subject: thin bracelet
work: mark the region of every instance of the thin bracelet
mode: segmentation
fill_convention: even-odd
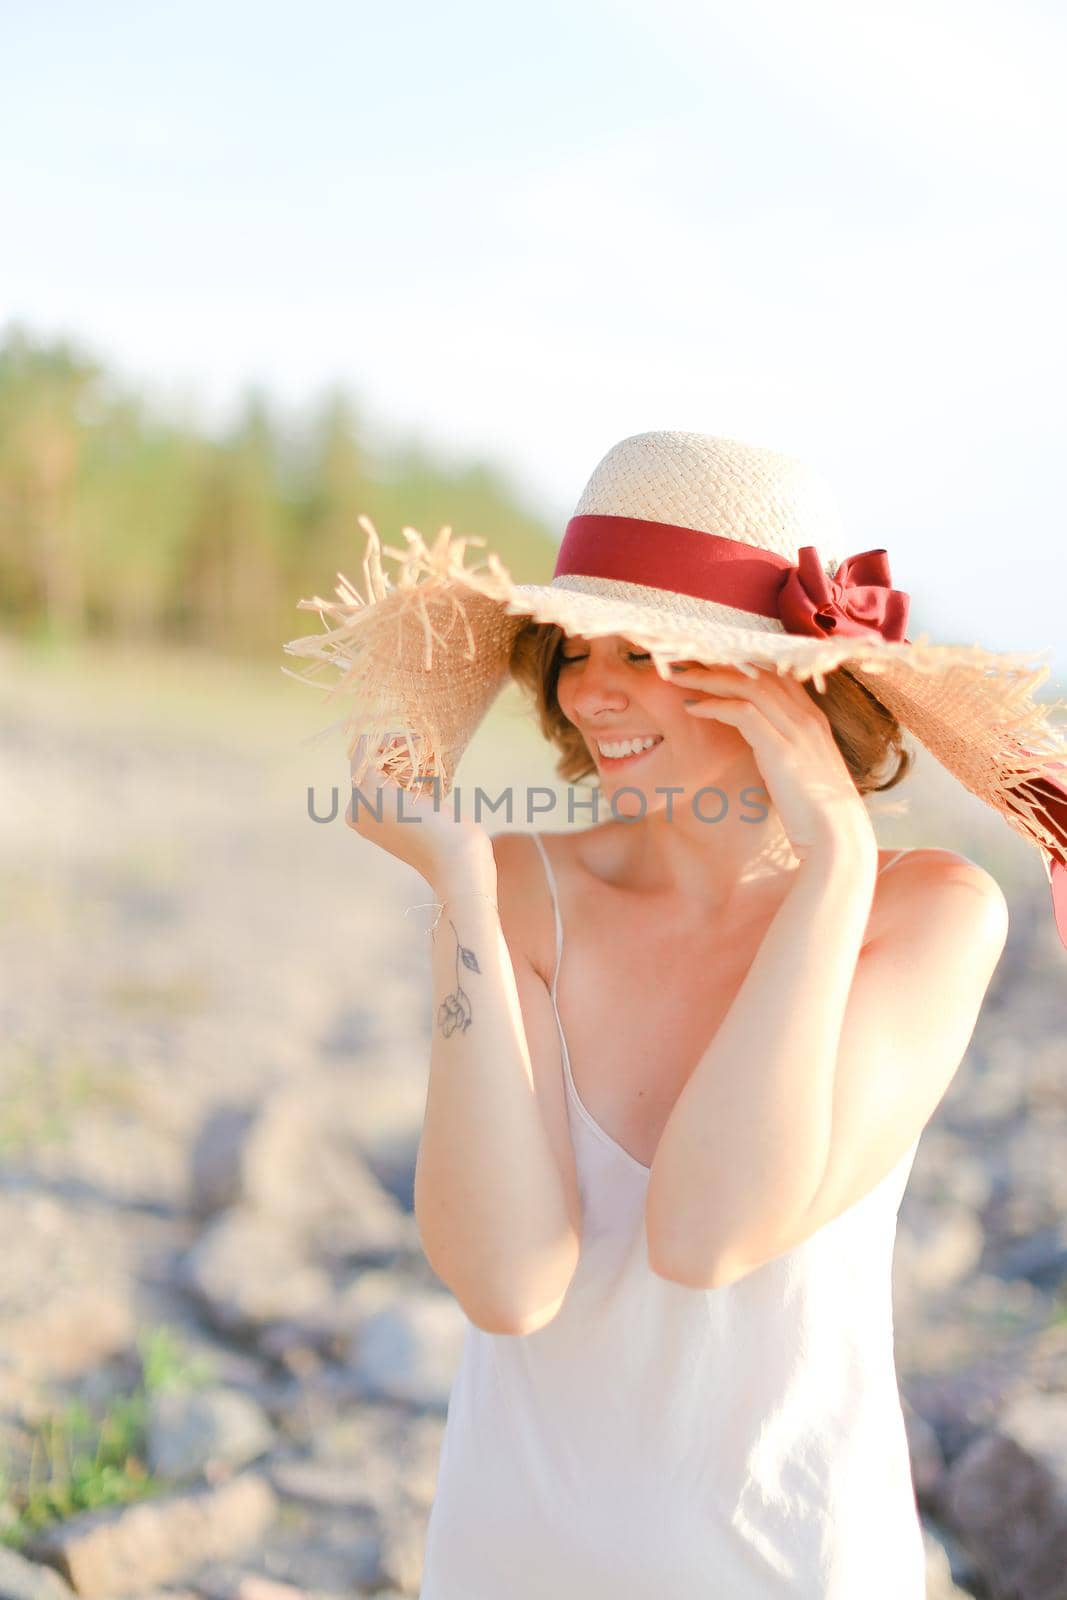
[[[451,895],[443,902],[425,902],[407,907],[404,912],[405,917],[410,910],[427,908],[436,909],[438,914],[429,930],[432,939],[433,938],[445,906],[452,900],[466,894],[474,894],[489,901],[499,913],[499,907],[497,901],[483,892],[472,889],[462,889]]]

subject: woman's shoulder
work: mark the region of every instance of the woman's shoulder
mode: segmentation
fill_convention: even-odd
[[[594,867],[602,854],[607,862],[614,831],[610,825],[603,823],[570,830],[504,830],[490,837],[499,866],[502,861],[522,875],[545,876],[541,852],[546,853],[553,872],[568,874],[582,868]]]
[[[544,881],[544,869],[533,833],[527,830],[505,830],[490,836],[497,871],[498,899],[503,907],[505,903],[514,909],[520,908],[527,899],[538,878]]]
[[[552,866],[565,848],[566,835],[526,829],[501,830],[490,837],[498,871],[505,870],[511,879],[517,875],[523,878],[535,877],[539,873],[544,878],[541,850],[546,847]]]
[[[549,887],[541,855],[532,830],[505,830],[490,836],[497,870],[497,896],[503,930],[510,950],[520,950],[545,980],[553,965],[554,929]],[[559,864],[555,846],[549,843],[548,849],[553,869]]]
[[[975,881],[984,881],[996,886],[996,879],[985,868],[959,852],[944,847],[918,846],[879,850],[879,867],[885,870],[885,876],[906,870],[914,881],[936,881],[947,874],[971,876]]]
[[[978,897],[980,904],[996,904],[1001,916],[1006,916],[1007,906],[1002,888],[992,873],[962,853],[943,847],[910,847],[903,850],[880,851],[875,910],[881,925],[902,915],[909,918],[930,908],[942,895],[965,888]]]

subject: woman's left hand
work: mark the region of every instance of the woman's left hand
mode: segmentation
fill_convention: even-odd
[[[733,666],[709,667],[689,662],[680,673],[672,666],[671,681],[686,690],[698,690],[701,696],[685,708],[694,717],[713,718],[733,725],[750,746],[769,794],[796,855],[803,859],[843,845],[877,855],[877,842],[868,813],[834,737],[828,717],[794,677],[760,667],[754,677]]]

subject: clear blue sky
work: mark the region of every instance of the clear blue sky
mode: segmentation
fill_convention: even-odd
[[[851,535],[846,553],[885,545],[895,582],[940,621],[937,634],[1004,649],[1055,648],[1054,669],[1067,674],[1064,535],[1065,195],[1067,16],[1054,3],[908,0],[874,6],[839,0],[538,0],[538,5],[327,3],[0,3],[0,181],[5,240],[0,257],[0,320],[79,337],[127,377],[222,421],[247,381],[262,382],[297,413],[329,384],[343,384],[383,436],[415,430],[447,456],[492,458],[510,472],[531,505],[563,525],[596,461],[621,436],[667,426],[724,434],[808,456],[835,484]]]

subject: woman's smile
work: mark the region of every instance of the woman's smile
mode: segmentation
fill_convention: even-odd
[[[619,753],[622,746],[635,744],[640,736],[631,739],[613,739],[605,736],[601,739],[592,738],[592,742],[599,764],[606,770],[610,771],[639,761],[649,756],[663,741],[663,735],[644,736],[654,741],[643,748],[632,749],[626,752]],[[616,754],[607,754],[613,750]]]

